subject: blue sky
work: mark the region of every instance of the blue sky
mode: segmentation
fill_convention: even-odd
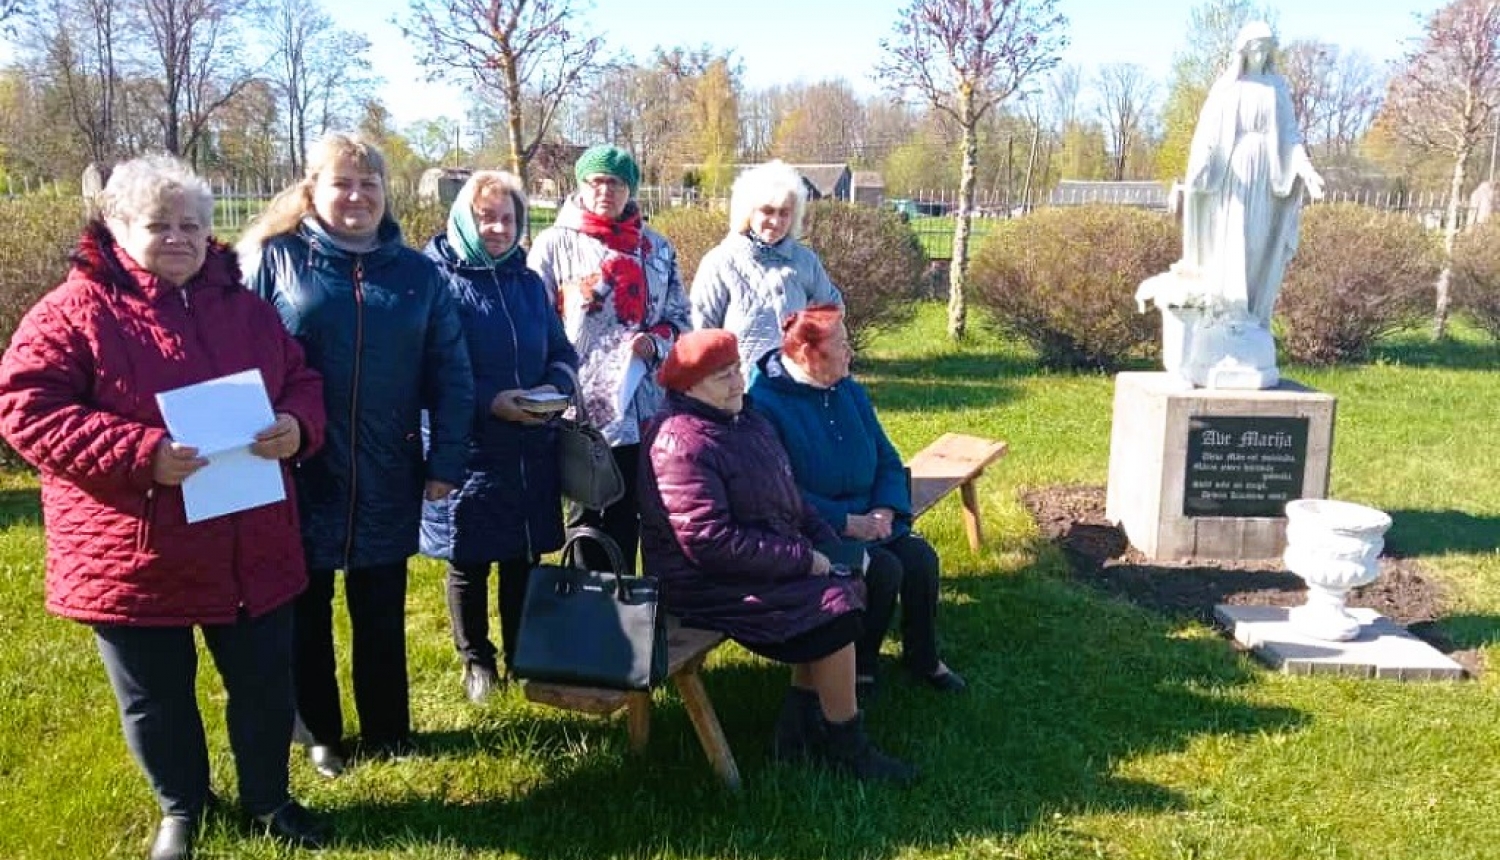
[[[742,61],[748,87],[842,77],[863,93],[877,92],[869,71],[880,56],[879,41],[889,35],[905,0],[760,0],[746,3],[711,0],[598,0],[584,20],[595,32],[603,33],[613,52],[645,58],[655,45],[728,48]],[[1173,53],[1182,45],[1190,11],[1199,0],[1059,0],[1059,10],[1069,18],[1070,47],[1064,59],[1090,69],[1109,62],[1138,62],[1164,83]],[[1268,5],[1277,12],[1278,35],[1284,40],[1309,37],[1360,50],[1381,61],[1398,58],[1421,28],[1417,17],[1440,7],[1440,0],[1272,0]],[[343,26],[368,32],[375,44],[376,66],[389,82],[383,94],[399,124],[440,115],[460,118],[462,101],[458,88],[418,83],[422,74],[411,62],[411,51],[388,20],[406,9],[405,0],[362,0],[357,5],[344,0],[330,0],[330,7]]]
[[[585,16],[585,26],[604,35],[613,52],[644,59],[656,45],[732,49],[743,64],[748,87],[843,77],[863,94],[878,92],[869,72],[880,56],[879,41],[889,35],[905,0],[598,0]],[[1064,59],[1090,69],[1109,62],[1138,62],[1164,83],[1173,52],[1182,44],[1189,13],[1200,0],[1058,0],[1059,10],[1068,17],[1071,44]],[[1382,62],[1400,57],[1409,39],[1421,32],[1417,18],[1441,6],[1441,0],[1268,0],[1277,14],[1278,34],[1283,40],[1312,37],[1362,51]],[[437,116],[462,117],[464,102],[460,86],[424,83],[410,48],[390,19],[405,12],[407,0],[322,0],[342,27],[363,31],[372,38],[375,68],[387,80],[382,95],[399,125]],[[0,64],[10,59],[9,47],[0,44]]]

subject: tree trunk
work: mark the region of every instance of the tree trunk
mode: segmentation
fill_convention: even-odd
[[[977,155],[977,121],[972,108],[973,92],[966,85],[960,92],[959,114],[962,118],[963,152],[957,215],[955,221],[949,283],[948,334],[954,341],[962,341],[965,335],[967,310],[965,289],[968,264],[968,251],[975,183]]]
[[[1460,198],[1465,180],[1466,164],[1472,147],[1463,147],[1456,157],[1449,194],[1444,235],[1444,265],[1436,286],[1436,303],[1433,324],[1434,338],[1440,341],[1445,338],[1450,305],[1449,291],[1452,272],[1454,247],[1459,229],[1458,220]]]

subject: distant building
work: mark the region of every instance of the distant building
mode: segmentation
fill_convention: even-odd
[[[884,187],[883,178],[878,171],[855,171],[852,176],[852,198],[854,202],[864,205],[878,207],[884,204]]]
[[[1102,181],[1062,180],[1047,198],[1047,205],[1062,206],[1097,204],[1115,204],[1168,212],[1171,207],[1170,186],[1154,181]]]

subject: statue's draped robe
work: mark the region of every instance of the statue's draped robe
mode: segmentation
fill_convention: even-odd
[[[1189,186],[1184,209],[1184,262],[1202,273],[1204,286],[1230,305],[1243,307],[1268,328],[1286,264],[1296,250],[1301,199],[1295,160],[1299,136],[1285,80],[1277,74],[1246,74],[1221,78],[1210,91],[1194,133],[1187,172]]]

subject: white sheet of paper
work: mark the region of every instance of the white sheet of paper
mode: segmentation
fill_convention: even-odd
[[[621,383],[616,406],[616,415],[621,416],[625,415],[640,383],[647,373],[648,369],[644,361],[633,354]]]
[[[254,369],[157,394],[158,405],[173,441],[198,448],[200,455],[210,462],[187,479],[182,486],[187,522],[195,522],[284,500],[286,496],[279,463],[253,455],[248,451],[256,433],[272,424],[275,419],[261,373]]]

